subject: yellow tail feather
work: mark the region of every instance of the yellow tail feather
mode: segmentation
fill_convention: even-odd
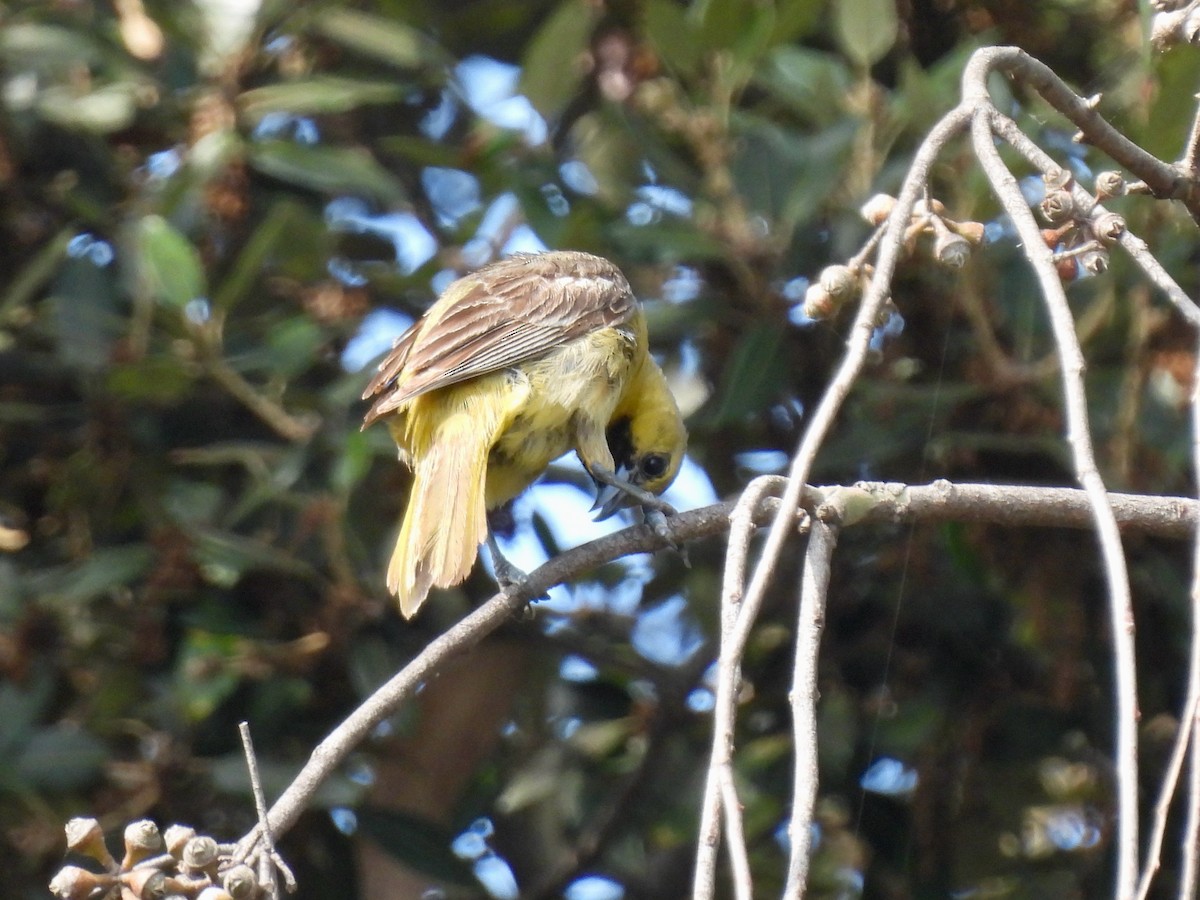
[[[444,408],[428,407],[420,417],[410,411],[410,422],[419,423],[424,433],[411,435],[411,446],[422,446],[425,451],[412,454],[415,462],[411,495],[388,570],[388,587],[399,599],[401,612],[406,618],[414,616],[432,587],[448,587],[460,583],[470,574],[480,545],[486,538],[485,480],[488,455],[500,426],[500,416],[479,409],[476,403],[473,409],[444,414]]]

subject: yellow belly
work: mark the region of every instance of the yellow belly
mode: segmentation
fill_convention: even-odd
[[[492,447],[489,457],[486,487],[486,504],[489,509],[499,506],[520,494],[540,475],[551,462],[577,446],[578,419],[584,416],[603,425],[610,419],[632,368],[632,342],[623,331],[604,329],[520,367],[516,373],[527,385],[526,398]]]

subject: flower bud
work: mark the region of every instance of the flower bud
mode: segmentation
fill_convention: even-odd
[[[1115,170],[1107,170],[1098,174],[1095,180],[1095,190],[1099,199],[1122,196],[1125,191],[1125,179],[1122,172]]]
[[[1079,255],[1079,264],[1088,274],[1093,276],[1102,274],[1107,271],[1109,264],[1109,260],[1108,253],[1102,249],[1098,249],[1084,253]]]
[[[181,865],[185,873],[195,873],[205,871],[211,871],[218,861],[219,853],[219,848],[217,843],[213,838],[206,835],[198,835],[187,841],[183,848],[181,856]]]
[[[1074,200],[1070,191],[1062,188],[1058,188],[1048,192],[1039,205],[1040,210],[1044,218],[1051,224],[1061,224],[1073,218],[1076,210]]]
[[[54,877],[49,884],[49,890],[54,896],[68,900],[84,900],[98,889],[107,888],[115,883],[114,877],[106,874],[98,874],[76,866],[64,866]]]
[[[914,208],[915,215],[924,215],[931,214],[941,216],[945,214],[946,209],[943,203],[935,198],[930,198],[928,203],[923,199],[917,201]]]
[[[209,886],[200,891],[195,900],[235,900],[224,888],[217,886]]]
[[[1060,258],[1055,260],[1055,268],[1061,280],[1066,283],[1072,282],[1078,277],[1079,267],[1077,257],[1073,256]]]
[[[1115,243],[1126,231],[1126,224],[1124,218],[1116,213],[1106,211],[1100,213],[1091,220],[1090,227],[1097,239],[1106,244]]]
[[[195,829],[188,826],[175,824],[168,827],[163,835],[165,849],[174,857],[179,858],[188,842],[196,835]]]
[[[802,310],[809,319],[819,320],[828,318],[835,312],[837,305],[827,291],[818,283],[811,283],[806,290]]]
[[[896,198],[880,192],[867,200],[860,208],[860,214],[864,220],[873,226],[881,226],[891,213],[896,203]]]
[[[76,817],[68,821],[65,827],[66,842],[69,849],[94,860],[110,871],[117,869],[117,864],[104,841],[103,832],[99,823],[95,818],[85,817]]]
[[[167,894],[167,876],[163,871],[153,868],[144,868],[134,870],[121,876],[121,880],[132,894],[139,900],[159,900]]]
[[[938,263],[951,269],[961,269],[969,259],[971,252],[971,244],[963,237],[947,230],[938,234],[934,244],[934,257]]]
[[[222,874],[222,884],[225,889],[234,900],[252,900],[258,892],[258,880],[253,870],[245,864],[239,864],[232,867]]]
[[[856,296],[859,289],[859,280],[856,273],[847,266],[840,264],[826,266],[819,275],[819,283],[835,303],[840,304]]]
[[[952,231],[966,239],[974,246],[979,246],[983,241],[986,234],[986,227],[983,223],[975,221],[970,221],[958,222],[951,220],[945,220],[946,224]]]
[[[130,823],[126,828],[124,832],[125,856],[121,864],[121,868],[127,870],[137,863],[161,851],[163,847],[163,842],[157,826],[153,821],[146,819]]]

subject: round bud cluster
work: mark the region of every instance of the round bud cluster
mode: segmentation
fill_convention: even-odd
[[[101,827],[95,818],[72,818],[65,826],[67,849],[94,864],[89,866],[65,865],[57,872],[49,884],[51,895],[66,900],[91,900],[98,897],[120,896],[124,900],[256,900],[266,896],[253,870],[247,865],[232,861],[232,847],[223,847],[208,835],[198,835],[192,827],[173,824],[162,833],[150,819],[131,822],[123,832],[123,858],[118,862],[107,847]]]

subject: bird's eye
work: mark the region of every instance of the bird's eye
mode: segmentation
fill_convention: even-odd
[[[666,473],[669,464],[669,460],[667,456],[662,454],[648,454],[641,462],[639,468],[644,478],[651,479],[657,479]]]

